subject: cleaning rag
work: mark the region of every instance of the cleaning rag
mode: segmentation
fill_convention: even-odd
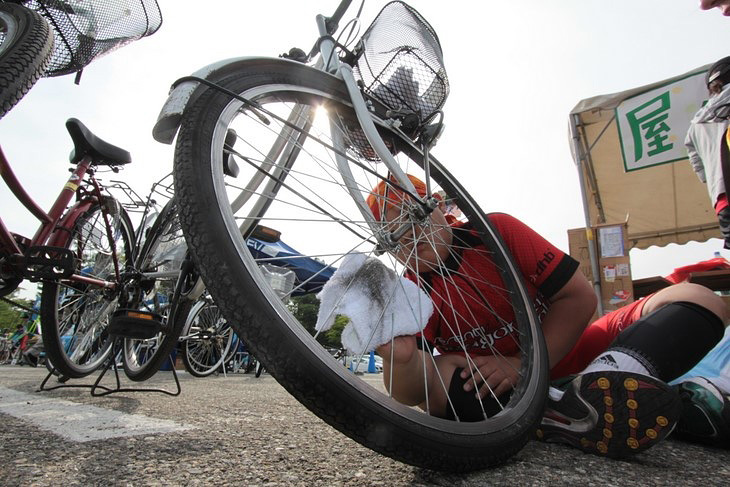
[[[368,258],[362,254],[349,254],[343,259],[343,263],[325,285],[318,295],[320,305],[317,322],[315,328],[319,331],[327,331],[334,323],[336,315],[344,315],[350,320],[341,334],[342,343],[350,353],[359,355],[373,351],[377,347],[388,342],[395,336],[412,335],[422,330],[433,312],[433,306],[429,297],[413,282],[396,274],[375,257]]]

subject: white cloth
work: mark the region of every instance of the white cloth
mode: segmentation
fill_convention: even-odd
[[[353,354],[363,354],[372,351],[377,347],[390,341],[392,337],[415,334],[423,329],[433,311],[433,306],[429,297],[413,282],[397,275],[376,258],[372,257],[368,258],[361,254],[349,254],[343,259],[343,263],[325,285],[317,296],[321,300],[316,327],[317,331],[327,331],[334,323],[336,315],[344,315],[350,320],[341,334],[342,344]]]

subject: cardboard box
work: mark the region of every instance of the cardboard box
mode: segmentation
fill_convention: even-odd
[[[568,229],[569,247],[569,254],[580,263],[580,269],[590,282],[594,284],[594,278],[590,258],[589,244],[594,245],[598,262],[602,306],[604,314],[634,301],[626,224],[601,225],[591,228]],[[594,320],[598,317],[596,313]]]

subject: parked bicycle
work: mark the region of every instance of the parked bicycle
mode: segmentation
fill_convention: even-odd
[[[10,292],[25,278],[43,282],[41,313],[44,327],[43,340],[53,371],[67,377],[78,378],[89,374],[108,361],[113,341],[110,317],[118,307],[142,306],[154,309],[154,320],[142,321],[135,340],[122,323],[116,330],[117,336],[123,336],[123,355],[126,374],[134,380],[143,380],[155,372],[177,338],[178,328],[170,346],[166,325],[169,303],[163,302],[169,294],[143,295],[154,287],[148,274],[140,277],[140,265],[147,270],[156,257],[157,241],[135,245],[134,233],[124,207],[107,192],[115,185],[102,185],[93,177],[102,165],[116,171],[131,160],[128,152],[106,143],[95,136],[77,120],[70,119],[67,125],[75,144],[73,161],[79,165],[48,215],[39,208],[24,191],[2,155],[3,177],[16,196],[42,223],[38,233],[31,239],[15,236],[2,227],[0,235],[0,296]],[[84,67],[100,56],[157,31],[163,20],[156,0],[134,0],[122,3],[109,0],[20,0],[0,2],[0,71],[6,75],[0,77],[0,118],[18,102],[41,76],[58,76],[76,72],[77,84]],[[75,192],[78,202],[63,214]],[[155,304],[141,303],[142,296],[151,298]],[[147,288],[139,290],[140,278]],[[161,234],[165,231],[158,226],[155,230]]]
[[[123,338],[123,361],[125,374],[133,381],[145,381],[156,373],[174,349],[195,301],[203,294],[204,287],[191,265],[186,265],[187,247],[178,221],[176,200],[173,193],[170,175],[153,184],[145,203],[136,244],[137,251],[134,259],[128,266],[123,276],[122,286],[124,297],[120,302],[120,309],[115,311],[111,331],[118,331]]]
[[[282,58],[244,57],[212,64],[176,82],[153,133],[160,142],[171,143],[176,136],[174,172],[183,232],[212,298],[269,373],[303,404],[335,428],[371,449],[413,465],[442,470],[471,470],[501,463],[523,447],[541,418],[547,389],[547,356],[532,302],[508,251],[485,214],[461,184],[430,152],[443,127],[441,110],[449,89],[439,41],[433,29],[415,10],[401,2],[388,3],[356,43],[353,39],[359,21],[349,21],[341,31],[338,26],[351,1],[343,0],[331,17],[316,16],[320,36],[312,50],[293,49]],[[506,399],[495,397],[500,411],[475,422],[449,421],[430,414],[429,404],[411,408],[394,400],[381,388],[348,371],[321,346],[311,325],[300,321],[265,268],[270,257],[248,251],[246,239],[258,224],[276,228],[302,255],[293,259],[315,259],[331,272],[352,252],[374,256],[400,276],[407,270],[389,254],[407,241],[431,246],[440,227],[428,217],[437,206],[489,253],[498,270],[486,285],[480,276],[448,274],[460,252],[427,264],[441,269],[445,278],[463,280],[463,288],[491,285],[515,320],[503,325],[513,331],[520,360],[520,379]],[[406,212],[395,229],[374,217],[365,200],[379,181],[402,197]],[[433,305],[438,316],[456,315],[464,299],[479,302],[479,293],[442,296]],[[450,348],[465,350],[463,333],[456,329]],[[304,293],[310,280],[302,279],[283,294]],[[420,196],[406,173],[424,181],[427,195]],[[415,275],[425,262],[408,269]],[[483,336],[485,347],[495,337]],[[434,291],[428,282],[421,283],[429,291]]]
[[[108,0],[1,0],[0,5],[0,74],[0,119],[31,89],[40,77],[59,76],[77,72],[77,82],[84,67],[98,57],[133,41],[155,33],[160,27],[162,19],[156,0],[135,0],[123,2]]]
[[[23,280],[42,281],[41,313],[42,335],[46,353],[58,370],[69,377],[81,377],[94,371],[109,355],[111,343],[107,332],[108,318],[119,300],[124,270],[134,254],[134,235],[127,211],[96,176],[106,171],[117,172],[132,160],[129,153],[104,141],[95,135],[78,120],[68,119],[66,126],[75,146],[71,156],[72,172],[48,213],[41,209],[25,191],[15,176],[4,154],[0,149],[0,172],[5,182],[15,196],[40,223],[33,238],[11,233],[0,220],[0,295],[7,295],[18,287]]]

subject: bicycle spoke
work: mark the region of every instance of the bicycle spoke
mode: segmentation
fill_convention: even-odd
[[[284,82],[295,74],[281,72],[268,85],[252,74],[226,80],[226,87],[255,105],[255,112],[244,108],[243,101],[209,91],[196,102],[178,136],[175,165],[176,189],[180,191],[184,230],[213,298],[254,354],[270,373],[321,416],[341,426],[307,391],[334,390],[350,391],[362,414],[370,407],[394,418],[395,431],[413,425],[447,436],[485,437],[510,429],[525,431],[517,417],[537,414],[531,402],[546,379],[538,364],[542,351],[539,332],[520,276],[489,220],[436,160],[425,161],[420,150],[374,115],[376,126],[393,153],[394,164],[374,158],[349,104],[334,81],[329,92],[313,81],[310,85]],[[318,294],[345,262],[358,262],[363,258],[387,269],[382,283],[346,279],[327,306],[331,316],[320,315]],[[362,380],[324,349],[341,350],[347,337],[357,337],[351,359],[353,364],[365,363],[368,350],[382,350],[384,375],[378,380]],[[480,387],[479,415],[464,416],[450,396],[450,385],[457,379]],[[402,326],[393,319],[396,303],[408,322],[428,324],[426,340],[388,336],[387,329]],[[517,382],[507,394],[485,385],[484,356],[503,369]],[[388,188],[381,208],[402,208],[398,215],[375,219],[368,206],[384,183]],[[199,363],[218,355],[218,349],[188,340],[189,360]],[[392,366],[400,353],[416,353],[421,365],[405,375]],[[394,180],[394,175],[404,173],[424,182],[431,198],[407,180]],[[303,376],[285,355],[284,348],[303,362]],[[369,329],[352,329],[355,319],[373,323]],[[415,283],[423,296],[403,298]],[[225,167],[233,160],[239,170],[235,178]],[[423,352],[411,350],[421,340]],[[454,374],[461,367],[465,380]],[[450,413],[455,422],[443,421]]]

